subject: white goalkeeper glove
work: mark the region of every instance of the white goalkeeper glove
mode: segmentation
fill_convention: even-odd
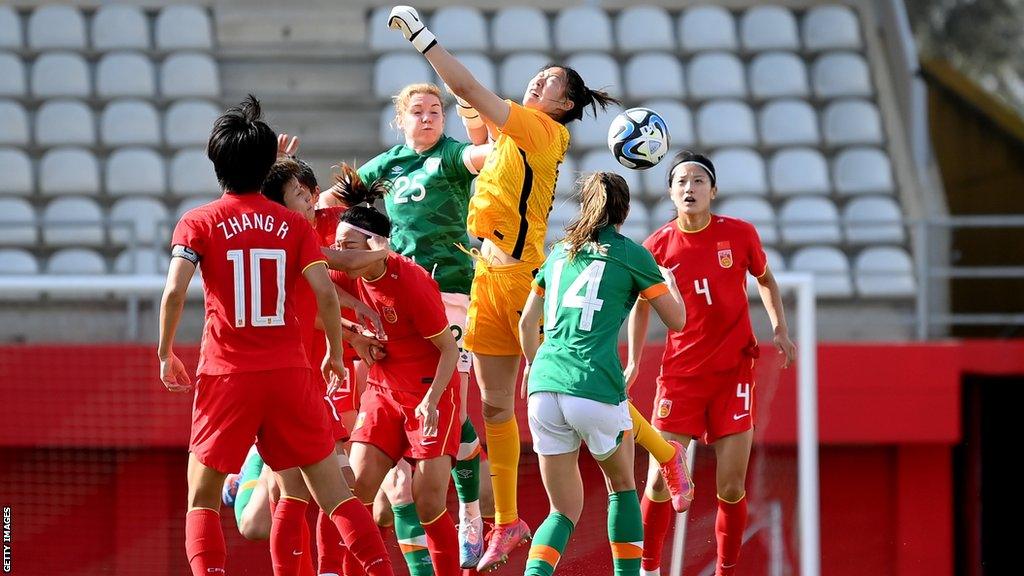
[[[484,122],[480,116],[479,112],[465,100],[457,95],[455,97],[457,106],[456,110],[458,115],[463,118],[463,122],[467,129],[474,129],[483,126]]]
[[[404,36],[423,55],[437,43],[434,35],[426,28],[415,9],[409,6],[394,6],[391,11],[388,20],[389,28],[401,31]]]

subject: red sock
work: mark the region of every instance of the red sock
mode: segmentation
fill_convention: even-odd
[[[341,537],[336,527],[327,514],[321,510],[317,520],[317,540],[319,560],[319,573],[327,573],[344,574],[343,569],[344,548],[341,542]]]
[[[670,500],[660,502],[651,500],[645,493],[641,500],[641,507],[644,535],[642,560],[641,565],[643,569],[651,571],[656,570],[660,567],[664,545],[671,527],[674,513]]]
[[[340,573],[344,576],[365,576],[365,572],[358,560],[347,548],[343,548],[343,572]]]
[[[197,508],[188,511],[186,515],[185,531],[186,535],[185,542],[186,552],[193,576],[208,576],[212,574],[224,574],[226,561],[226,546],[220,522],[220,516],[216,511],[205,508]]]
[[[744,494],[738,502],[730,503],[719,498],[715,529],[716,534],[718,557],[715,576],[730,576],[735,573],[735,568],[739,558],[743,535],[747,519],[747,502]]]
[[[374,529],[374,522],[372,516],[357,498],[352,497],[338,505],[329,515],[337,527],[342,539],[350,551],[359,561],[368,576],[393,576],[393,569],[379,531]]]
[[[308,551],[303,549],[303,538],[302,529],[306,522],[305,514],[308,506],[305,501],[292,498],[282,498],[276,505],[273,517],[270,534],[270,550],[274,576],[298,576],[300,572],[300,566],[302,562],[309,563]]]
[[[445,509],[436,519],[426,522],[421,522],[426,535],[429,553],[436,576],[459,576],[461,572],[459,553],[459,543],[455,523]]]
[[[315,559],[312,554],[311,543],[311,534],[307,517],[304,511],[301,523],[302,548],[303,554],[299,566],[299,576],[317,576],[316,569],[314,563]]]

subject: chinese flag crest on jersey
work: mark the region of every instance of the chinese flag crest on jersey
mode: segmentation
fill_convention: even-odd
[[[729,241],[717,242],[718,258],[719,263],[722,268],[730,268],[733,263],[733,258]]]
[[[671,411],[672,403],[671,399],[666,399],[662,398],[659,403],[657,410],[657,416],[660,418],[664,418],[668,417]]]
[[[390,323],[396,323],[398,318],[397,316],[397,312],[394,306],[382,306],[381,312],[385,320]]]

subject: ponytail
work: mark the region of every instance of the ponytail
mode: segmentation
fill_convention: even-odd
[[[343,162],[338,166],[336,171],[332,173],[334,184],[328,191],[349,207],[353,207],[363,203],[372,204],[389,192],[389,182],[379,179],[367,186],[359,176],[357,171],[348,164]]]
[[[558,121],[564,125],[576,120],[582,120],[585,108],[589,106],[596,118],[598,105],[604,111],[611,105],[621,105],[621,101],[602,90],[594,90],[586,86],[582,78],[578,72],[570,67],[558,64],[550,64],[543,69],[560,68],[566,72],[566,89],[565,98],[573,103],[573,107],[564,113]]]
[[[561,241],[570,259],[574,258],[579,251],[590,242],[596,241],[600,230],[610,225],[618,225],[623,223],[629,211],[629,191],[627,183],[620,175],[610,172],[595,172],[585,179],[580,188],[581,211],[579,217],[566,227],[566,237]]]

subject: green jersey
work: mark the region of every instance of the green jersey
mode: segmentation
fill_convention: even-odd
[[[463,162],[463,152],[471,145],[443,136],[435,146],[421,154],[404,145],[398,145],[370,160],[358,169],[359,177],[368,184],[380,178],[391,182],[391,193],[385,196],[385,207],[392,224],[391,249],[412,259],[427,270],[437,282],[442,292],[469,294],[473,273],[472,258],[455,245],[469,246],[466,222],[471,182],[475,176]]]
[[[597,242],[585,246],[570,260],[562,243],[556,244],[535,279],[535,284],[544,291],[544,339],[531,366],[528,388],[529,392],[555,392],[589,399],[608,404],[618,404],[627,398],[618,348],[618,331],[639,296],[654,297],[668,290],[652,254],[645,248],[615,231],[613,226],[600,230]]]

